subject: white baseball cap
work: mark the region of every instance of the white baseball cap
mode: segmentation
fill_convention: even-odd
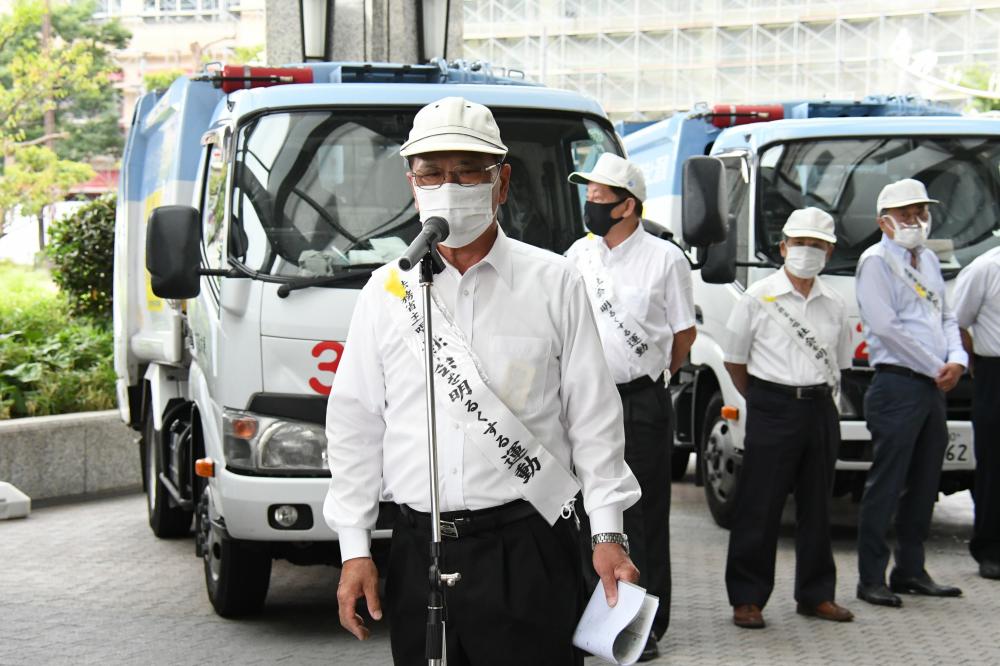
[[[936,200],[929,198],[927,191],[923,183],[914,179],[904,179],[885,186],[878,195],[877,202],[877,214],[881,214],[885,209],[902,207],[917,203],[940,203]]]
[[[588,182],[594,182],[608,186],[622,188],[630,192],[642,203],[646,198],[646,189],[644,177],[640,169],[633,163],[617,155],[610,153],[602,153],[598,159],[591,172],[572,172],[567,179],[572,183],[584,185]]]
[[[809,207],[793,211],[789,216],[782,230],[783,234],[787,237],[792,238],[807,237],[814,238],[831,243],[836,243],[835,226],[834,218],[826,212],[816,207]]]
[[[507,147],[502,143],[499,130],[492,113],[487,107],[458,97],[447,97],[427,105],[417,112],[408,139],[400,149],[400,155],[404,157],[424,153],[450,151],[465,151],[504,155],[508,152]]]

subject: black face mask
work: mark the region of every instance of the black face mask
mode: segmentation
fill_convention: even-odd
[[[610,203],[597,203],[589,201],[585,201],[584,212],[584,221],[588,230],[598,236],[604,237],[616,223],[623,221],[624,217],[620,217],[616,218],[611,215],[611,211],[622,203],[625,199]]]

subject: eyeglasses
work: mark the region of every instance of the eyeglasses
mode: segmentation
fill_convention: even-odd
[[[432,190],[437,189],[447,182],[456,183],[464,187],[470,187],[482,184],[494,184],[499,176],[503,162],[481,168],[466,168],[450,171],[434,169],[418,172],[411,171],[406,173],[417,187],[426,190]]]
[[[883,216],[905,227],[914,227],[928,222],[930,218],[930,212],[926,207],[918,213],[905,213],[898,211],[891,214],[887,213]]]

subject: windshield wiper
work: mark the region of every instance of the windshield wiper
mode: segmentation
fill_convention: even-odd
[[[281,298],[285,298],[293,291],[315,286],[330,286],[344,282],[349,282],[369,277],[374,270],[384,265],[380,263],[373,263],[369,264],[360,264],[346,267],[336,274],[316,276],[294,279],[283,283],[277,290],[277,295]]]

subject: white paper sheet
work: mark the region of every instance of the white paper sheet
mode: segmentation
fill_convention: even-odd
[[[659,602],[657,597],[649,594],[642,588],[630,583],[618,581],[618,601],[613,608],[608,606],[603,585],[598,583],[574,633],[573,645],[614,664],[630,665],[636,662],[646,643]]]

